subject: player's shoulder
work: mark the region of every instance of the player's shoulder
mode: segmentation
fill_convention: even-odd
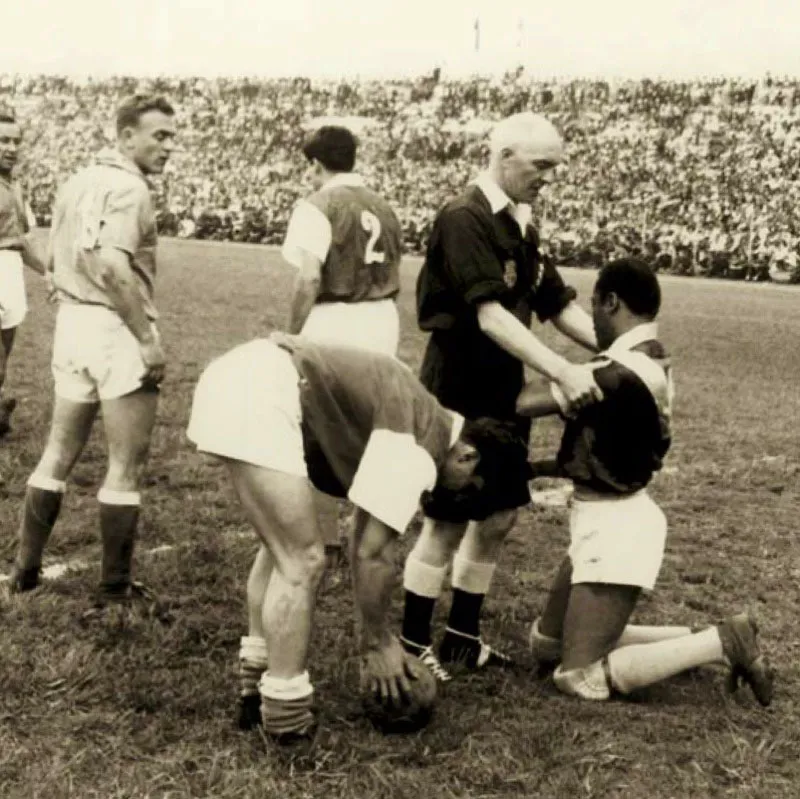
[[[657,341],[651,341],[632,349],[609,353],[600,353],[591,362],[598,385],[606,392],[626,388],[637,388],[644,386],[652,390],[660,391],[667,388],[669,380],[670,359],[663,345]]]
[[[444,204],[437,213],[436,222],[441,225],[466,227],[485,225],[491,222],[491,208],[481,192],[474,186],[469,186]]]

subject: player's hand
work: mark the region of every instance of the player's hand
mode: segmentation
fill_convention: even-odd
[[[370,693],[383,705],[390,703],[396,707],[400,707],[409,701],[411,696],[411,681],[415,678],[410,664],[413,656],[406,652],[398,640],[393,635],[390,642],[381,648],[367,651],[363,656],[361,670],[361,681],[362,693]]]
[[[152,338],[140,343],[140,354],[145,366],[145,372],[142,379],[143,385],[150,387],[158,387],[164,378],[166,365],[166,359],[159,335],[155,334]]]
[[[572,413],[576,412],[594,403],[603,399],[603,393],[595,381],[594,372],[589,365],[571,364],[560,375],[556,381],[566,400]]]

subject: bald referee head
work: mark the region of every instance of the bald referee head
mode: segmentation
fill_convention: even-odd
[[[514,203],[533,203],[541,188],[553,181],[555,169],[564,159],[564,147],[562,137],[550,121],[543,116],[529,112],[511,115],[496,124],[490,135],[490,156],[489,173]]]

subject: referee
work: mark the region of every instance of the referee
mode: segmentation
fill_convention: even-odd
[[[602,396],[589,371],[550,350],[529,330],[534,313],[541,323],[551,321],[560,332],[593,352],[597,347],[591,319],[575,301],[576,291],[565,284],[553,266],[540,257],[537,233],[531,221],[531,205],[541,189],[551,183],[563,155],[563,139],[548,120],[532,113],[520,113],[498,122],[490,137],[490,165],[471,186],[444,207],[435,220],[417,287],[418,326],[431,333],[421,368],[421,380],[443,405],[470,418],[489,416],[515,423],[519,439],[518,457],[495,464],[483,463],[479,468],[491,499],[458,523],[428,504],[422,532],[407,560],[404,573],[405,603],[402,642],[444,681],[451,677],[442,664],[459,662],[473,669],[509,663],[509,658],[483,643],[478,623],[483,600],[490,586],[500,548],[516,519],[516,509],[529,503],[527,452],[531,422],[516,415],[515,402],[523,385],[525,365],[559,385],[573,409],[580,407]],[[432,648],[431,619],[451,558],[453,598],[446,631],[436,656]]]

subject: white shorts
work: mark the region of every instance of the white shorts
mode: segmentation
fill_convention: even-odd
[[[299,476],[307,477],[301,428],[301,410],[299,390],[299,375],[289,353],[267,339],[258,339],[239,346],[213,361],[203,372],[195,390],[187,436],[201,451]]]
[[[320,344],[327,344],[359,348],[393,356],[397,354],[399,342],[399,316],[396,303],[390,299],[353,303],[323,303],[313,306],[301,332],[302,336]]]
[[[665,547],[667,528],[666,518],[661,510],[644,490],[631,496],[594,500],[573,499],[570,521],[571,544],[568,553],[572,563],[572,583],[604,583],[639,586],[648,590],[653,589],[661,567]]]
[[[72,401],[88,403],[119,398],[140,388],[146,368],[142,359],[138,342],[118,314],[103,306],[62,303],[59,308],[55,327],[52,364],[56,395]]]
[[[0,327],[4,330],[14,328],[20,325],[25,318],[28,310],[24,278],[24,265],[20,254],[12,250],[0,250]]]

